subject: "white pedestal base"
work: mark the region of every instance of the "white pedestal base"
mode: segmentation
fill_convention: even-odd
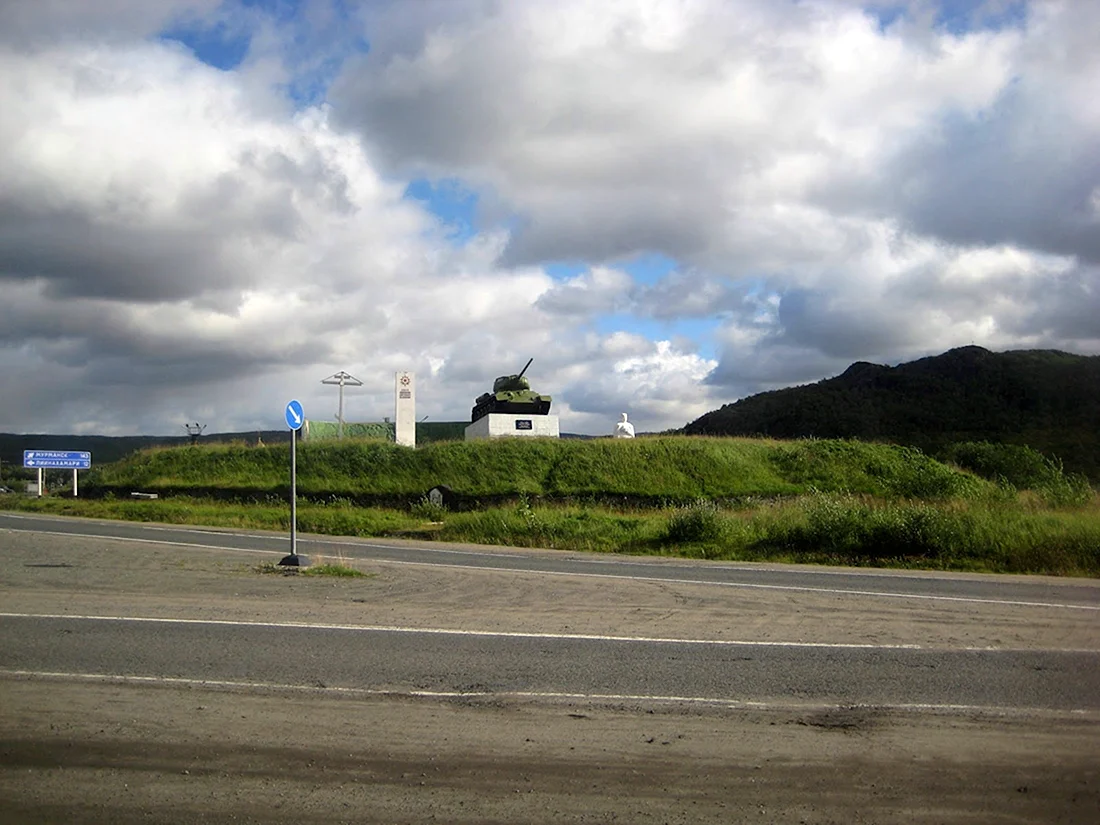
[[[467,426],[465,430],[465,440],[510,437],[547,437],[556,438],[560,437],[558,416],[553,414],[543,415],[529,415],[510,413],[490,413]]]

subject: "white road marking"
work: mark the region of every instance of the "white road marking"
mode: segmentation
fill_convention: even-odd
[[[1050,649],[968,646],[945,648],[912,644],[800,642],[786,641],[707,639],[567,633],[477,630],[446,628],[281,621],[256,621],[246,620],[38,613],[0,612],[0,618],[30,619],[239,627],[273,629],[293,629],[379,633],[441,635],[487,638],[538,639],[656,644],[677,644],[714,647],[861,650],[914,650],[948,652],[971,652],[1024,653],[1047,652],[1071,654],[1100,655],[1100,649]]]
[[[0,612],[0,618],[15,618],[59,620],[222,626],[274,629],[293,629],[462,636],[471,637],[643,643],[662,643],[710,646],[851,649],[919,650],[921,646],[913,644],[836,643],[728,640],[683,639],[658,637],[536,632],[495,631],[377,625],[364,625],[283,621],[271,622],[239,620],[152,617]]]
[[[286,692],[371,698],[473,699],[484,698],[552,701],[625,702],[647,702],[665,704],[681,704],[737,710],[783,711],[796,712],[847,711],[956,713],[977,713],[1001,716],[1100,717],[1097,712],[1086,709],[1055,710],[1044,708],[1020,708],[996,706],[920,703],[874,704],[803,703],[725,699],[712,697],[633,694],[615,694],[515,691],[448,691],[377,689],[262,682],[249,682],[171,677],[71,672],[31,671],[0,669],[0,678],[86,681],[113,684],[149,685],[170,687],[181,686],[204,689]]]
[[[1100,605],[1091,605],[906,593],[897,593],[851,589],[735,582],[726,582],[670,577],[624,575],[605,573],[530,570],[490,566],[471,567],[467,565],[382,559],[356,559],[374,563],[502,573],[624,580],[643,583],[649,582],[734,588],[843,595],[1005,606],[1029,607],[1100,612]],[[24,531],[43,535],[140,543],[227,552],[273,555],[286,555],[286,550],[265,550],[131,537],[119,537],[58,531]],[[394,548],[388,545],[355,545]]]

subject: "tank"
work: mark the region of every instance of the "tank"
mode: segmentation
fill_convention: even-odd
[[[548,415],[552,399],[550,395],[541,395],[531,390],[529,381],[523,376],[533,361],[532,357],[519,374],[509,375],[497,377],[494,382],[492,392],[482,394],[475,401],[471,414],[471,423],[491,413],[512,413],[534,415]]]

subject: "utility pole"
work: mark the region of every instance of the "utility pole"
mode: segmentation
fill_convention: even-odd
[[[343,409],[344,411],[344,386],[362,386],[363,382],[351,375],[343,371],[340,371],[324,379],[320,383],[339,386],[339,404],[337,416],[338,426],[338,438],[343,438],[344,420]]]

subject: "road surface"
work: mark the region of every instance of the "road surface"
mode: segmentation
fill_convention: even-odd
[[[286,553],[285,535],[0,515],[0,685],[4,703],[0,803],[20,822],[166,821],[545,822],[792,822],[1098,821],[1100,811],[1100,586],[1094,581],[725,564],[303,537],[298,551],[359,567],[370,577],[344,580],[260,573],[258,565]]]

